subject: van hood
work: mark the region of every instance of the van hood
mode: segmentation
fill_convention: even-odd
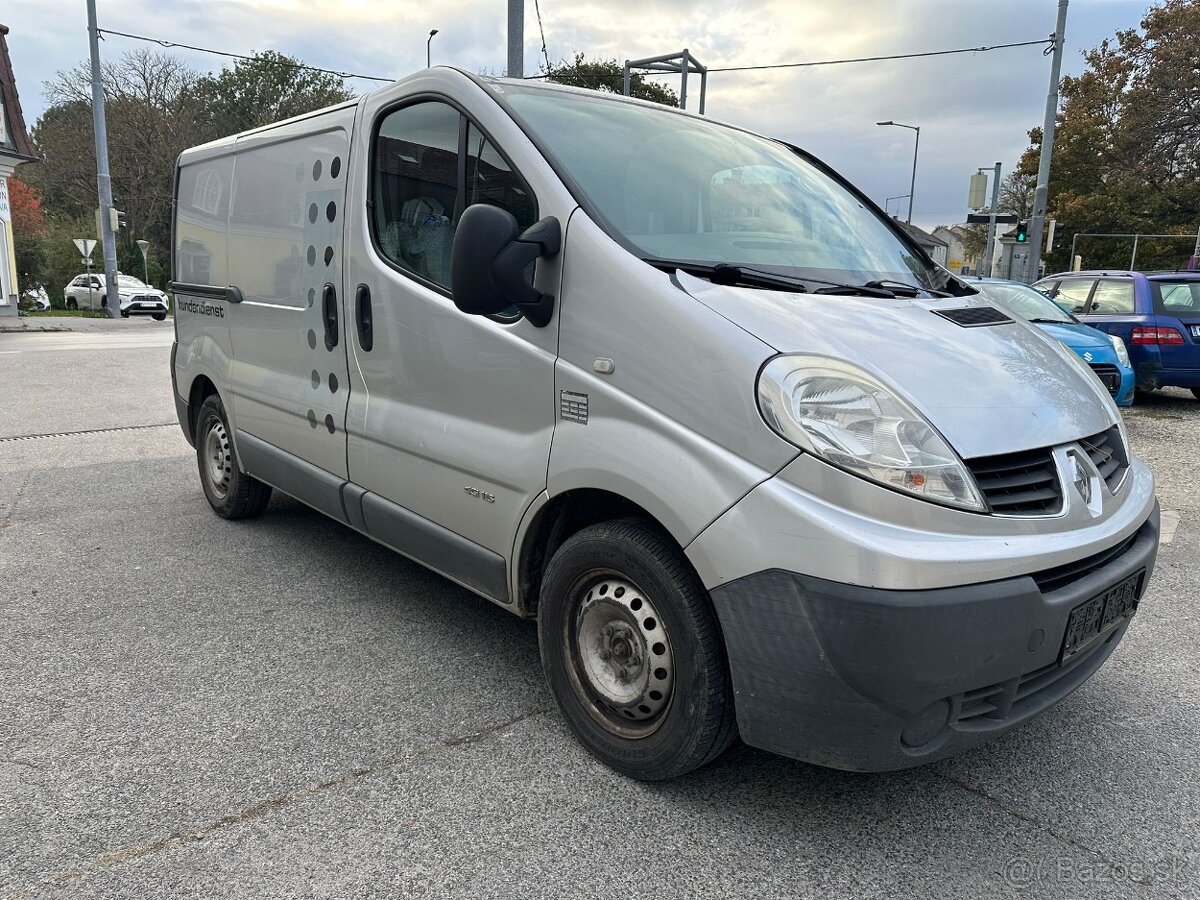
[[[931,299],[887,299],[795,293],[718,285],[677,271],[674,279],[692,297],[782,353],[808,353],[841,359],[865,369],[908,399],[940,432],[964,459],[1050,446],[1096,434],[1112,426],[1120,416],[1106,390],[1073,352],[1023,321],[982,327],[963,327],[933,312],[966,307],[996,307],[980,296]]]

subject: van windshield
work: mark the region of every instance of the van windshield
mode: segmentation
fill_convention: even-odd
[[[744,266],[814,283],[864,284],[873,281],[899,281],[930,290],[943,290],[950,280],[947,271],[916,255],[891,229],[883,218],[819,167],[784,145],[731,127],[666,110],[580,93],[505,84],[502,92],[522,123],[558,161],[612,234],[642,258],[708,266],[723,264]]]

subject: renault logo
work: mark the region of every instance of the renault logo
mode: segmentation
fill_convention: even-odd
[[[1090,505],[1092,494],[1092,486],[1090,477],[1079,457],[1073,454],[1070,456],[1073,466],[1073,485],[1085,504]]]

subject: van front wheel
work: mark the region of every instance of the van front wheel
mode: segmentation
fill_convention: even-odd
[[[720,756],[736,736],[733,699],[722,637],[706,591],[680,551],[668,538],[643,520],[627,519],[597,524],[572,535],[554,554],[543,579],[538,615],[541,656],[550,688],[570,728],[589,751],[615,770],[640,780],[665,780],[682,775]]]
[[[205,399],[197,414],[195,444],[200,477],[205,494],[214,511],[224,518],[235,519],[259,515],[266,507],[271,497],[271,487],[259,481],[241,470],[233,450],[231,431],[221,398],[214,394]]]

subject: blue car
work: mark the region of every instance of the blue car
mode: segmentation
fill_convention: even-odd
[[[1129,271],[1083,271],[1055,274],[1039,281],[1034,285],[1087,323],[1123,340],[1128,347],[1136,375],[1136,391],[1145,393],[1167,385],[1188,388],[1200,400],[1200,272],[1186,271],[1147,274]]]
[[[1025,319],[1070,348],[1086,362],[1113,396],[1118,406],[1131,406],[1134,398],[1135,376],[1125,344],[1119,336],[1109,334],[1081,322],[1041,291],[1020,282],[980,278],[970,280],[984,295],[1010,313]]]

